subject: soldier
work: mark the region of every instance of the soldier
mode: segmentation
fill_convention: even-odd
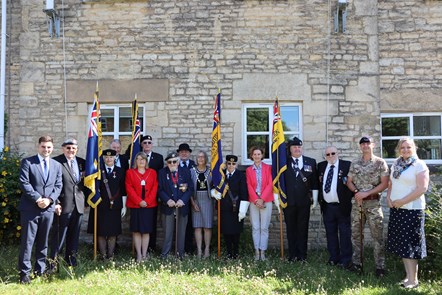
[[[389,175],[388,168],[386,161],[372,154],[375,145],[371,137],[365,136],[359,140],[360,149],[362,152],[362,157],[353,161],[348,174],[347,186],[355,194],[354,197],[352,211],[352,242],[354,251],[353,254],[353,262],[357,268],[362,269],[361,247],[363,247],[361,234],[366,221],[368,221],[370,230],[374,243],[374,255],[376,267],[376,277],[383,277],[385,274],[385,260],[383,230],[383,213],[379,202],[381,193],[387,188]]]

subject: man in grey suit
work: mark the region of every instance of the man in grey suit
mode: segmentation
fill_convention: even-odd
[[[33,245],[36,244],[35,251],[36,261],[34,267],[34,274],[40,276],[44,274],[46,267],[46,263],[49,231],[53,220],[55,204],[61,192],[62,186],[62,176],[61,165],[50,157],[53,150],[53,139],[49,136],[41,136],[38,142],[38,154],[24,159],[21,161],[19,182],[20,181],[22,192],[19,208],[20,212],[21,234],[21,242],[18,266],[20,274],[20,283],[25,284],[30,283],[31,277],[31,258]]]
[[[78,149],[78,143],[76,139],[70,138],[64,141],[62,145],[63,154],[53,158],[62,165],[62,175],[63,187],[61,195],[56,202],[54,220],[51,233],[51,248],[49,272],[53,271],[57,265],[59,252],[62,252],[65,241],[66,243],[64,258],[68,265],[73,266],[77,265],[76,255],[78,251],[79,236],[85,205],[84,180],[85,163],[84,159],[76,156]]]

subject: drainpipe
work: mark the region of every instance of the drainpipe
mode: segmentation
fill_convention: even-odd
[[[1,28],[1,51],[0,56],[1,54],[0,63],[0,150],[3,150],[4,146],[5,130],[4,131],[5,115],[5,84],[6,78],[5,80],[6,66],[6,29],[7,11],[6,6],[7,8],[7,0],[2,0],[2,12],[1,16],[2,21]]]

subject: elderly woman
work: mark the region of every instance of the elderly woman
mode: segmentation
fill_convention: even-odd
[[[203,151],[199,151],[197,155],[197,166],[191,167],[191,177],[195,189],[191,199],[192,213],[192,220],[197,248],[197,257],[201,259],[202,253],[202,248],[203,234],[204,236],[204,243],[205,247],[204,252],[204,258],[210,257],[210,244],[212,232],[213,212],[213,202],[210,193],[212,182],[210,171],[210,169],[207,165],[208,161],[208,155]]]
[[[148,168],[147,161],[147,157],[144,152],[138,152],[135,158],[135,162],[132,169],[127,170],[125,184],[126,184],[127,200],[127,207],[131,208],[130,221],[130,230],[132,231],[134,244],[136,251],[136,261],[139,262],[146,259],[150,235],[153,232],[155,223],[154,217],[157,206],[157,201],[156,196],[158,188],[157,174],[155,170]]]
[[[265,254],[268,244],[269,231],[268,229],[270,224],[272,209],[272,201],[274,200],[273,191],[271,166],[262,162],[264,155],[264,150],[259,147],[251,147],[249,155],[254,164],[246,169],[246,176],[249,200],[250,204],[250,218],[252,226],[252,234],[255,251],[255,260],[266,260]]]
[[[390,217],[388,226],[387,251],[396,254],[401,257],[405,267],[406,277],[400,284],[405,288],[410,289],[418,287],[418,260],[427,256],[424,228],[424,218],[425,200],[424,193],[427,191],[429,182],[429,170],[425,163],[417,157],[416,150],[416,146],[413,140],[409,138],[403,138],[399,140],[396,150],[400,156],[396,159],[391,168],[391,172],[387,196],[387,203],[390,208]]]

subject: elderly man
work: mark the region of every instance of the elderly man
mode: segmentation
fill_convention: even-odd
[[[360,270],[362,261],[361,252],[361,232],[367,219],[374,244],[374,255],[376,267],[376,276],[381,277],[385,275],[385,260],[383,230],[383,213],[380,204],[380,194],[388,187],[389,171],[388,166],[384,160],[374,155],[373,152],[375,145],[371,137],[365,136],[359,140],[359,146],[363,156],[352,162],[348,175],[347,185],[350,190],[355,193],[355,199],[352,210],[352,242],[354,251],[353,254],[353,262]]]
[[[303,143],[299,138],[295,137],[288,142],[290,156],[287,162],[287,169],[285,173],[285,180],[287,192],[287,206],[284,210],[284,215],[286,224],[289,254],[288,261],[296,261],[305,262],[307,257],[308,230],[310,214],[310,208],[312,204],[314,208],[318,203],[318,179],[316,167],[316,161],[312,158],[303,156]]]
[[[166,158],[167,167],[160,170],[159,175],[159,185],[158,190],[161,201],[161,211],[163,215],[163,227],[165,234],[162,250],[161,257],[166,258],[172,248],[173,234],[176,229],[176,251],[179,258],[183,258],[184,254],[184,250],[185,232],[188,220],[189,206],[189,202],[194,189],[189,169],[180,167],[178,154],[173,152],[169,154]]]
[[[52,229],[51,246],[51,250],[49,272],[53,271],[57,265],[58,261],[58,255],[62,252],[65,241],[66,243],[64,258],[68,265],[73,266],[77,265],[76,255],[78,251],[78,247],[80,231],[85,205],[85,191],[84,182],[85,160],[76,156],[78,149],[78,144],[77,140],[73,138],[68,138],[62,144],[63,154],[53,158],[62,165],[62,174],[63,188],[61,194],[56,203],[55,209],[54,222]]]
[[[335,146],[330,146],[325,149],[325,161],[319,163],[318,168],[320,188],[319,193],[319,197],[327,241],[327,247],[329,254],[328,265],[337,265],[351,271],[355,271],[352,261],[351,226],[351,200],[353,195],[346,185],[347,177],[351,162],[339,159],[338,151]]]
[[[53,139],[49,136],[41,136],[38,142],[38,154],[21,160],[19,180],[22,192],[19,208],[20,212],[21,236],[21,243],[18,263],[18,267],[20,274],[20,283],[25,284],[29,284],[31,280],[31,258],[33,245],[36,244],[35,251],[35,256],[36,260],[34,268],[34,275],[39,276],[44,274],[46,269],[46,265],[48,242],[48,238],[53,219],[55,206],[62,189],[62,172],[61,165],[56,161],[50,158],[53,148]]]
[[[196,166],[196,163],[192,160],[190,158],[192,151],[192,150],[189,145],[190,144],[185,143],[181,143],[183,144],[180,144],[178,150],[177,148],[177,152],[179,155],[180,161],[180,165],[181,167],[192,168]]]
[[[110,149],[116,151],[115,161],[115,165],[118,167],[122,168],[123,172],[125,173],[129,168],[129,162],[128,158],[125,154],[121,154],[121,141],[118,139],[113,139],[111,143],[110,144]]]

